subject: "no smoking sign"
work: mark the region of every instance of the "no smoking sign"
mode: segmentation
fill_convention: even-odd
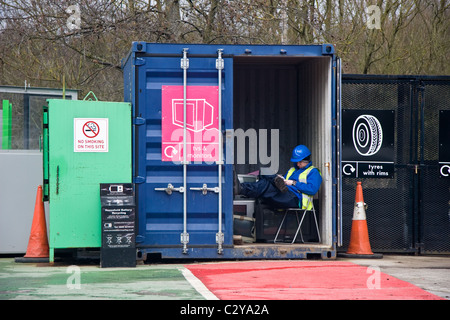
[[[100,131],[99,125],[96,122],[91,120],[92,121],[87,121],[83,126],[83,133],[86,137],[91,139],[97,137]]]
[[[74,118],[74,152],[108,152],[108,118]]]

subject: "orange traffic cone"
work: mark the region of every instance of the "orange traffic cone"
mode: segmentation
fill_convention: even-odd
[[[38,186],[33,219],[31,229],[27,250],[25,255],[22,260],[16,258],[16,262],[26,262],[28,259],[31,262],[35,262],[48,261],[49,253],[49,246],[48,241],[44,207],[42,186]]]
[[[381,258],[382,255],[373,253],[370,246],[367,222],[366,217],[365,207],[366,205],[363,198],[363,192],[361,182],[357,182],[355,201],[350,239],[350,243],[347,252],[344,256],[347,257],[377,258]]]

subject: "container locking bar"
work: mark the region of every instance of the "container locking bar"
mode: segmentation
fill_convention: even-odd
[[[222,71],[224,68],[223,49],[218,49],[218,56],[216,60],[216,68],[218,71],[218,117],[219,145],[218,143],[219,151],[219,160],[217,161],[218,167],[218,227],[218,231],[216,235],[216,242],[218,245],[218,254],[223,254],[223,249],[224,235],[222,231],[222,175],[223,161],[222,122]]]
[[[164,191],[169,195],[170,195],[175,191],[182,193],[184,193],[185,188],[182,186],[175,188],[170,182],[166,188],[156,188],[153,190],[158,191]]]
[[[181,60],[181,67],[183,70],[183,191],[186,190],[187,184],[187,147],[187,141],[186,143],[187,135],[187,106],[187,70],[189,67],[189,60],[187,57],[188,48],[183,48],[183,57]],[[185,191],[183,194],[183,232],[181,235],[181,242],[183,245],[183,254],[188,254],[187,245],[189,241],[189,235],[187,232],[187,195]]]
[[[202,191],[202,194],[205,195],[206,195],[208,191],[215,192],[215,193],[219,193],[219,187],[208,188],[207,185],[208,184],[203,184],[203,187],[200,188],[196,187],[191,187],[190,190],[198,191]]]

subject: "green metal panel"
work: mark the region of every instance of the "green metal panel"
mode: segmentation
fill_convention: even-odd
[[[7,100],[3,100],[2,103],[3,107],[2,126],[2,149],[11,149],[11,140],[12,118],[12,104]]]
[[[99,191],[99,183],[131,183],[132,177],[131,152],[131,107],[130,103],[88,101],[60,100],[50,99],[48,103],[48,144],[49,210],[50,220],[49,229],[50,261],[54,259],[54,249],[61,248],[76,248],[101,247],[101,209]]]

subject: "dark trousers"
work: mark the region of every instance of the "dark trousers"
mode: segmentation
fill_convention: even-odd
[[[259,198],[269,205],[275,208],[297,208],[299,205],[299,199],[294,193],[289,190],[283,193],[274,185],[273,181],[276,176],[276,175],[269,176],[260,176],[260,180],[256,182],[252,183],[241,183],[241,189],[240,194],[244,195],[250,198]]]

